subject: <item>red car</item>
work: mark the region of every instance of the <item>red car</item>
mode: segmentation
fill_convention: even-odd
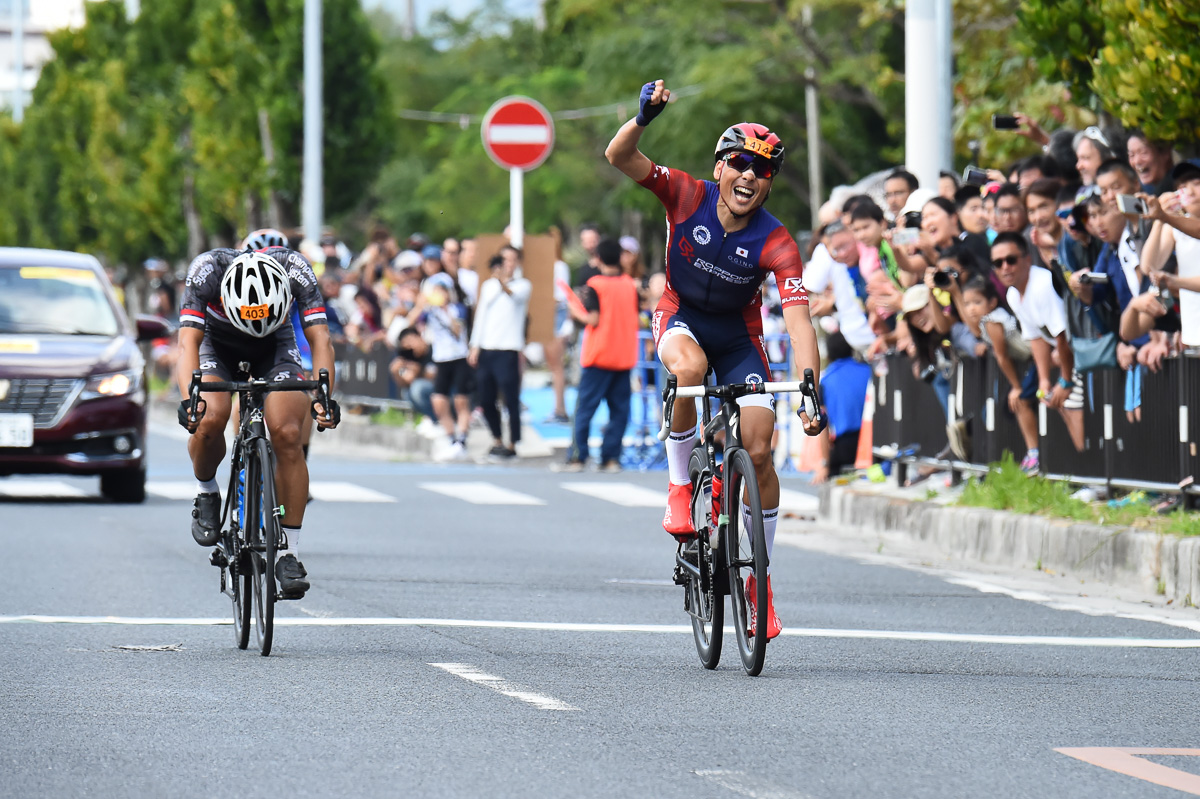
[[[168,335],[166,323],[154,317],[139,318],[135,329],[125,314],[99,261],[91,255],[40,249],[0,248],[0,475],[50,473],[100,476],[101,494],[117,502],[141,502],[145,496],[146,467],[145,462],[146,409],[145,362],[136,342]]]

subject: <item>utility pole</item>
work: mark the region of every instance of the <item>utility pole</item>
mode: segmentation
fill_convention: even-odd
[[[805,92],[808,153],[809,182],[811,225],[813,230],[818,229],[818,212],[823,200],[823,190],[821,170],[821,140],[818,97],[815,84],[816,76],[815,70],[811,65],[805,69],[806,88]],[[802,21],[805,27],[812,28],[812,9],[809,4],[802,8]]]
[[[406,8],[406,12],[403,30],[403,38],[410,41],[416,34],[415,7],[415,0],[407,0]]]
[[[322,58],[322,0],[306,0],[304,15],[304,66],[303,71],[304,93],[304,124],[302,208],[302,222],[304,237],[313,243],[319,242],[323,220],[323,115],[322,92],[323,73]]]
[[[24,105],[23,88],[25,69],[23,53],[24,25],[24,0],[12,0],[11,6],[13,19],[12,33],[13,37],[13,65],[15,76],[13,99],[13,120],[18,123],[22,123]]]
[[[950,81],[952,13],[949,0],[908,0],[906,9],[905,66],[906,100],[905,127],[905,162],[907,170],[917,177],[922,187],[936,190],[939,172],[951,166],[950,134],[952,103]]]

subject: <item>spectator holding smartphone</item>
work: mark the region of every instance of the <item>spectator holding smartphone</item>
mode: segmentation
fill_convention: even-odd
[[[1155,198],[1147,194],[1139,195],[1147,205],[1147,217],[1153,221],[1153,228],[1144,252],[1147,271],[1156,287],[1178,295],[1178,313],[1180,318],[1182,344],[1186,347],[1200,346],[1200,161],[1184,161],[1174,167],[1169,177],[1178,189]],[[1161,294],[1145,301],[1146,309],[1136,308],[1129,321],[1128,332],[1135,333],[1153,326],[1154,320],[1167,315]],[[1160,271],[1167,253],[1173,249],[1177,259],[1177,274]],[[1122,330],[1127,331],[1126,318],[1122,316]]]

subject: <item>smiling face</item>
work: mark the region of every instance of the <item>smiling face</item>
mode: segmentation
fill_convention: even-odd
[[[991,255],[995,272],[1000,281],[1007,287],[1017,286],[1022,290],[1027,282],[1032,262],[1029,255],[1022,255],[1017,245],[1010,242],[1001,242],[992,246]]]
[[[751,167],[742,172],[737,171],[722,159],[714,167],[714,178],[718,184],[720,200],[732,214],[738,217],[746,216],[759,208],[765,201],[773,182],[773,178],[758,178]]]
[[[947,246],[952,243],[959,232],[957,221],[957,215],[950,215],[937,204],[932,202],[927,204],[922,208],[921,217],[921,229],[928,234],[938,247]]]
[[[1177,183],[1176,189],[1185,211],[1192,216],[1200,216],[1200,173],[1191,172],[1181,176]]]
[[[1049,198],[1031,193],[1026,197],[1026,206],[1028,218],[1032,225],[1040,231],[1049,235],[1055,239],[1059,237],[1060,224],[1056,214],[1056,203]]]
[[[1171,153],[1168,147],[1156,149],[1145,139],[1140,136],[1131,136],[1127,143],[1128,160],[1130,164],[1138,174],[1138,178],[1143,184],[1152,185],[1158,184],[1165,179],[1171,167]]]

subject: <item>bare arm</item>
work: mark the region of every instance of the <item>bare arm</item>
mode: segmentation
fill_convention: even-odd
[[[802,375],[805,369],[812,369],[815,382],[819,385],[820,369],[820,358],[818,350],[816,334],[812,324],[807,305],[796,303],[783,308],[783,319],[790,338],[797,374]]]
[[[193,372],[199,368],[199,348],[204,336],[204,331],[195,327],[181,326],[178,331],[179,354],[176,366],[176,376],[181,398],[188,398]]]

